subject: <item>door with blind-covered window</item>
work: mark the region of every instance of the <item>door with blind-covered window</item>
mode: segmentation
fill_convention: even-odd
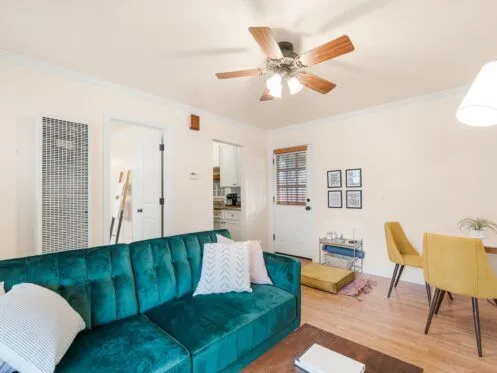
[[[314,233],[313,215],[310,192],[309,178],[310,160],[308,146],[303,145],[289,148],[277,149],[273,151],[274,177],[274,196],[273,200],[274,208],[274,250],[281,253],[313,259],[316,247]]]

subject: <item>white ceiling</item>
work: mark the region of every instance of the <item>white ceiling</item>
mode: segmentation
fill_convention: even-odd
[[[450,88],[470,83],[483,63],[497,57],[497,0],[188,0],[84,0],[0,0],[0,48],[41,60],[154,94],[220,115],[265,128],[275,128]],[[264,86],[264,76],[220,81],[215,78],[214,73],[263,66],[264,56],[248,31],[247,26],[271,26],[278,41],[286,40],[295,43],[297,52],[306,51],[343,34],[349,34],[357,49],[352,53],[307,69],[336,83],[338,87],[325,96],[306,89],[297,95],[262,103],[258,101]]]

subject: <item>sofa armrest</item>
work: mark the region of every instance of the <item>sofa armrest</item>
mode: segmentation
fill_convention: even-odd
[[[268,273],[273,283],[273,285],[286,291],[296,296],[297,300],[297,315],[296,326],[300,326],[301,314],[301,264],[300,260],[288,256],[264,252],[264,258]]]

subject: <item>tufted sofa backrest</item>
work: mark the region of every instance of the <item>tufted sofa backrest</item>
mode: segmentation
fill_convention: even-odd
[[[230,234],[228,230],[215,230],[167,237],[134,242],[130,244],[130,254],[136,287],[137,298],[140,312],[145,312],[150,309],[171,300],[192,294],[197,285],[200,278],[204,243],[217,242],[216,233],[229,238]]]
[[[138,313],[134,279],[131,267],[128,245],[112,245],[22,258],[0,261],[0,281],[4,281],[6,290],[10,289],[15,284],[26,282],[34,283],[53,290],[65,298],[69,303],[83,318],[87,328],[90,328],[124,318]]]

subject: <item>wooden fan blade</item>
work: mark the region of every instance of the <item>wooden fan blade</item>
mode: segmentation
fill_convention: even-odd
[[[234,78],[247,77],[260,75],[264,72],[263,71],[262,69],[248,69],[250,70],[246,70],[227,72],[217,73],[215,74],[218,79],[227,79]]]
[[[279,59],[284,57],[279,46],[273,35],[272,30],[268,27],[249,27],[248,29],[267,57],[274,59]]]
[[[260,98],[260,101],[266,101],[274,99],[275,98],[271,95],[269,93],[270,90],[267,88],[266,87]]]
[[[326,94],[334,88],[336,87],[336,84],[313,74],[305,72],[300,72],[297,76],[298,81],[305,86],[313,90],[322,94]]]
[[[305,66],[309,66],[317,64],[328,60],[347,53],[351,52],[355,49],[350,39],[347,35],[343,35],[343,36],[322,45],[305,53],[300,56],[300,60]]]

